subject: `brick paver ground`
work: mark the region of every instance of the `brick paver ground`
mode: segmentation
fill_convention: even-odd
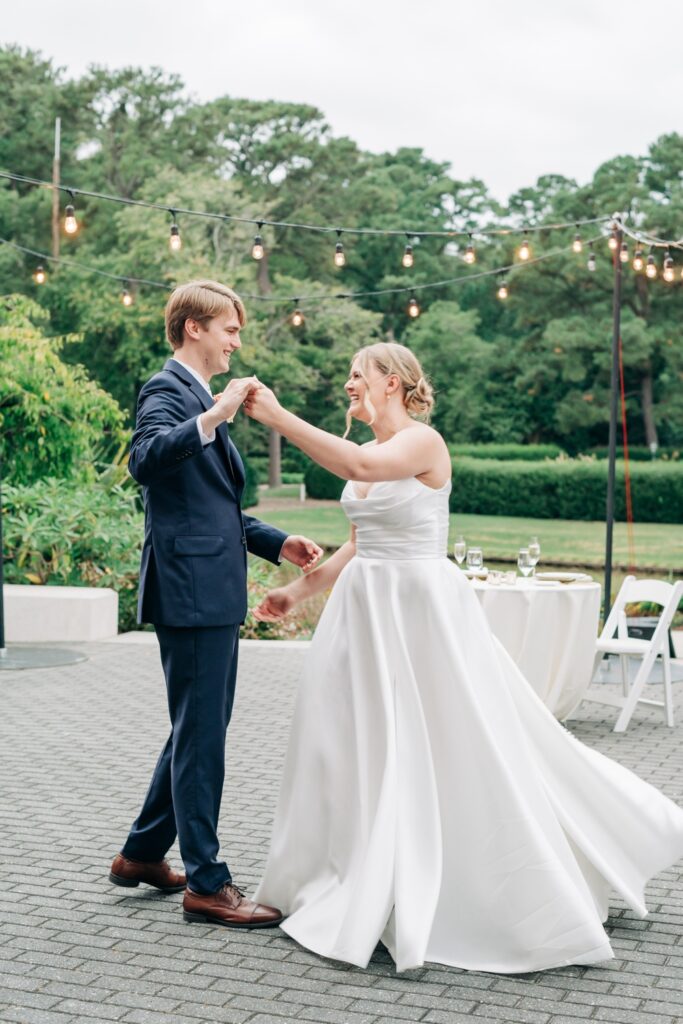
[[[149,889],[121,890],[107,882],[108,866],[136,812],[167,729],[163,682],[155,646],[120,642],[85,646],[90,660],[67,668],[0,674],[0,1021],[30,1024],[119,1021],[123,1024],[198,1024],[203,1021],[260,1024],[290,1020],[352,1024],[393,1021],[423,1021],[432,1024],[576,1024],[584,1020],[646,1024],[683,1024],[683,878],[679,867],[657,877],[648,888],[649,917],[641,922],[615,898],[608,926],[617,959],[603,967],[574,967],[523,976],[501,976],[430,966],[397,976],[388,954],[379,947],[367,971],[329,962],[300,948],[280,931],[238,933],[182,922],[179,895],[164,897]],[[224,794],[221,835],[236,880],[249,890],[258,879],[265,853],[303,650],[256,646],[243,647],[237,705],[229,736],[229,770]],[[613,734],[610,710],[585,704],[572,729],[581,740],[621,761],[683,805],[683,684],[678,683],[678,727],[669,731],[653,710],[639,710],[626,735]]]

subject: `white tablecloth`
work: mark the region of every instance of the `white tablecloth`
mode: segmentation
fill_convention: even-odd
[[[565,719],[578,704],[590,683],[599,624],[601,588],[596,582],[543,585],[519,578],[515,585],[494,585],[481,581],[472,581],[493,632],[509,653],[539,696],[558,719]]]

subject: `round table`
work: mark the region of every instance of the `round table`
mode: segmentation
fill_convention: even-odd
[[[601,586],[594,582],[541,584],[532,580],[519,578],[515,584],[492,584],[477,579],[472,582],[492,630],[542,700],[558,719],[564,719],[577,707],[591,681],[599,623],[601,596]]]

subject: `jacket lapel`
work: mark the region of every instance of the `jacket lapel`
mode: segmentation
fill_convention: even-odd
[[[173,373],[185,382],[200,403],[205,412],[213,407],[213,398],[209,393],[181,363],[174,359],[169,359],[163,368]],[[230,441],[228,432],[227,423],[223,422],[218,427],[216,432],[223,446],[231,474],[240,490],[243,488],[245,479],[243,466],[236,448]]]

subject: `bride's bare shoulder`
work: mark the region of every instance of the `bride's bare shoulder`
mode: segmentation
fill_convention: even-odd
[[[415,432],[414,436],[418,437],[426,443],[428,443],[436,448],[447,448],[446,444],[441,434],[434,428],[430,425],[419,421],[414,421],[408,429]]]

